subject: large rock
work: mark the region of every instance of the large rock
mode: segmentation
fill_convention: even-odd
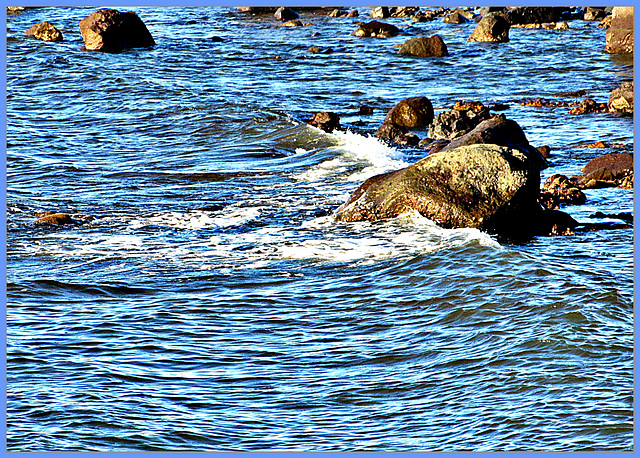
[[[433,120],[434,114],[432,105],[429,98],[420,96],[422,97],[414,97],[402,100],[388,112],[383,123],[389,123],[411,128],[427,127]]]
[[[50,23],[45,21],[34,25],[28,29],[25,33],[27,35],[33,36],[37,39],[44,41],[53,42],[62,41],[63,37],[62,33],[53,25]]]
[[[608,108],[610,112],[614,113],[629,114],[633,114],[634,90],[634,82],[623,82],[620,88],[614,89],[610,95],[608,103]]]
[[[438,35],[434,35],[429,37],[420,37],[412,38],[403,43],[399,50],[399,54],[421,57],[441,57],[449,55],[447,47],[443,39]]]
[[[277,20],[284,21],[290,21],[296,19],[300,17],[299,13],[292,9],[287,7],[279,7],[274,14]]]
[[[633,154],[629,153],[610,153],[595,158],[588,162],[582,169],[582,175],[578,177],[579,185],[583,188],[597,188],[618,186],[626,188],[632,186],[633,180]]]
[[[491,144],[503,146],[518,150],[522,153],[540,170],[545,168],[549,165],[540,152],[529,143],[522,129],[517,122],[507,119],[502,113],[479,123],[474,129],[460,137],[453,140],[439,151],[450,151],[462,146],[477,144]]]
[[[496,13],[489,13],[481,19],[467,41],[470,42],[491,42],[500,43],[509,41],[509,32],[510,24],[504,17]]]
[[[405,213],[415,211],[446,228],[471,227],[506,236],[519,238],[551,233],[554,225],[576,225],[562,215],[546,213],[538,203],[540,177],[538,168],[527,156],[518,150],[496,145],[469,145],[431,155],[403,169],[375,176],[365,181],[335,213],[335,219],[342,221],[371,221],[393,218]]]
[[[508,8],[504,14],[507,20],[512,24],[554,23],[560,20],[565,15],[570,13],[570,7],[542,7],[544,6],[530,7],[520,6]]]
[[[154,39],[141,19],[133,12],[122,13],[116,10],[104,8],[92,13],[80,22],[80,30],[87,50],[107,52],[120,52],[126,49],[150,47],[155,45]]]
[[[633,28],[633,7],[614,7],[612,13],[611,26],[607,29],[606,38],[606,44],[605,48],[608,53],[620,54],[623,53],[632,53],[634,45]]]
[[[360,23],[358,28],[353,34],[358,37],[371,37],[386,38],[395,36],[399,34],[400,30],[395,26],[391,24],[384,23],[377,21],[373,21],[366,23]]]

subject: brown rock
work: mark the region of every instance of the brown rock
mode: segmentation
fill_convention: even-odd
[[[468,39],[467,42],[493,42],[500,43],[509,41],[509,33],[510,23],[502,16],[495,13],[490,13],[482,18]]]
[[[399,54],[421,57],[441,57],[449,55],[447,47],[443,39],[438,35],[434,35],[429,37],[420,37],[412,38],[403,43],[399,50]]]
[[[586,195],[580,190],[576,184],[563,175],[559,174],[552,175],[543,183],[540,198],[540,202],[546,209],[555,209],[561,204],[578,205],[586,203]]]
[[[612,13],[611,26],[607,29],[606,38],[606,44],[605,46],[606,52],[615,54],[626,53],[632,53],[634,45],[633,24],[633,7],[627,6],[625,7],[614,7]]]
[[[308,124],[319,128],[327,132],[331,132],[334,130],[339,130],[341,126],[339,117],[336,113],[330,112],[319,112],[314,115],[309,119]]]
[[[116,10],[104,8],[92,13],[80,22],[80,30],[87,50],[117,53],[129,48],[150,47],[156,44],[142,20],[133,12],[122,13]]]
[[[74,221],[69,214],[65,213],[55,213],[45,212],[50,213],[35,220],[35,224],[62,225],[70,224],[74,224]]]
[[[613,113],[628,114],[633,114],[634,90],[634,82],[625,82],[618,88],[613,90],[609,97],[608,106],[609,111]]]
[[[383,123],[391,123],[410,128],[425,127],[429,125],[433,120],[434,116],[433,107],[430,101],[427,97],[413,97],[401,101],[388,112]]]
[[[377,21],[373,21],[366,23],[360,23],[358,28],[353,34],[358,37],[371,37],[386,38],[396,36],[399,34],[400,30],[395,26],[391,24],[384,23]]]
[[[628,183],[633,180],[633,154],[629,153],[608,153],[593,159],[583,167],[581,176],[577,177],[579,181],[578,184],[583,188],[593,188],[619,186],[623,185],[628,186]]]
[[[54,26],[50,23],[45,21],[34,25],[28,29],[25,33],[43,41],[53,42],[62,41],[63,37],[62,33]]]

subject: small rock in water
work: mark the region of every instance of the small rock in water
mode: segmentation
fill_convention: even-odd
[[[490,42],[501,43],[509,41],[509,32],[510,24],[502,15],[491,13],[482,18],[468,39],[467,42]]]
[[[429,37],[418,37],[409,39],[400,47],[399,52],[400,54],[420,57],[441,57],[449,55],[447,47],[443,39],[438,35],[434,35]]]
[[[80,22],[80,29],[85,45],[86,50],[116,53],[129,48],[142,48],[154,46],[155,42],[143,21],[133,12],[122,13],[113,9],[103,8],[89,15]]]
[[[325,131],[326,132],[331,132],[334,130],[338,130],[341,128],[340,121],[338,114],[331,112],[319,112],[314,115],[309,119],[308,124],[312,125]]]
[[[34,25],[28,29],[25,33],[43,41],[53,42],[62,41],[63,37],[62,33],[54,26],[50,23],[45,21]]]

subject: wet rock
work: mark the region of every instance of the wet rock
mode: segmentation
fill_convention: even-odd
[[[316,53],[318,53],[322,50],[317,46],[312,46],[307,49],[307,52]]]
[[[633,114],[634,90],[634,82],[624,82],[620,87],[613,90],[609,97],[608,106],[609,111],[613,113],[628,114]]]
[[[557,209],[561,204],[572,205],[580,205],[586,203],[586,196],[575,183],[565,176],[560,174],[552,174],[543,184],[539,199],[540,203],[547,209]]]
[[[598,103],[590,98],[586,98],[576,107],[571,109],[569,112],[572,114],[578,114],[601,113],[608,112],[609,110],[606,104]]]
[[[452,14],[446,15],[443,21],[444,22],[448,24],[460,24],[464,23],[469,22],[469,19],[462,15],[461,13],[457,12],[453,12]]]
[[[467,42],[488,42],[501,43],[509,41],[509,33],[510,23],[502,16],[495,13],[491,13],[482,18],[468,39]]]
[[[537,148],[537,149],[544,158],[548,158],[551,156],[550,152],[551,150],[549,146],[541,146]]]
[[[556,101],[551,101],[546,99],[538,98],[536,99],[527,99],[523,100],[520,104],[521,106],[542,107],[562,107],[577,106],[580,104],[576,102]]]
[[[447,47],[443,39],[438,35],[434,35],[429,37],[420,37],[412,38],[403,43],[399,50],[399,54],[421,57],[441,57],[449,55]]]
[[[355,10],[351,10],[347,15],[347,17],[357,17],[359,16],[359,12],[358,11],[354,9]]]
[[[461,146],[476,144],[494,144],[518,150],[527,156],[531,162],[537,166],[540,171],[549,165],[537,149],[530,145],[522,129],[517,122],[507,119],[503,113],[481,122],[471,131],[453,140],[446,146],[440,150],[442,152],[454,149]]]
[[[629,223],[633,223],[634,218],[632,213],[628,212],[622,212],[615,214],[606,214],[599,211],[589,216],[589,218],[602,218],[619,219]]]
[[[365,181],[335,213],[336,219],[342,221],[372,221],[396,217],[404,213],[415,211],[446,228],[471,227],[516,238],[549,233],[554,224],[560,225],[559,218],[553,218],[543,210],[537,201],[540,181],[539,171],[526,155],[517,150],[506,147],[488,144],[463,146],[447,152],[430,155],[424,159],[403,169],[375,176]]]
[[[435,20],[437,18],[437,14],[435,11],[431,10],[421,10],[416,13],[412,18],[413,23],[414,22],[427,22]]]
[[[522,6],[518,7],[508,7],[504,13],[506,18],[512,25],[519,24],[544,23],[554,23],[560,20],[565,14],[570,13],[570,8],[566,7],[529,7]]]
[[[372,115],[374,111],[374,108],[370,106],[366,105],[363,105],[359,107],[359,111],[358,114],[361,115]]]
[[[388,7],[376,7],[372,9],[370,13],[370,17],[375,18],[389,18],[391,15]]]
[[[333,112],[320,112],[315,114],[309,119],[308,124],[312,125],[325,131],[326,132],[331,132],[334,130],[338,130],[341,128],[339,115]]]
[[[603,28],[607,29],[610,28],[612,20],[612,16],[610,14],[600,21],[600,22],[597,27],[599,28]]]
[[[35,221],[35,224],[40,225],[54,225],[58,226],[72,224],[76,224],[76,222],[69,214],[65,213],[61,213],[45,212],[44,216],[42,216]]]
[[[299,13],[290,8],[286,7],[280,7],[275,11],[274,16],[277,19],[284,22],[294,20],[300,17]]]
[[[80,30],[87,50],[115,53],[131,48],[141,48],[154,46],[155,42],[144,23],[134,12],[128,12],[122,13],[116,10],[104,8],[92,13],[80,22]]]
[[[275,13],[278,7],[269,7],[249,6],[245,6],[243,7],[238,7],[238,12],[246,14],[271,14]]]
[[[632,53],[634,47],[633,24],[633,7],[628,6],[626,7],[614,7],[612,13],[611,26],[607,29],[605,46],[606,52],[615,54],[626,53]]]
[[[281,25],[284,27],[303,27],[303,23],[299,20],[292,20],[290,21],[285,22]]]
[[[371,37],[386,38],[396,36],[401,32],[395,25],[384,23],[377,21],[372,21],[367,23],[360,23],[358,28],[353,34],[358,37]]]
[[[390,16],[393,18],[405,18],[412,17],[420,11],[420,7],[410,7],[407,6],[403,7],[393,7],[389,8]]]
[[[53,25],[50,23],[45,21],[34,25],[28,29],[25,33],[27,35],[34,36],[34,38],[44,41],[53,42],[62,41],[63,37],[62,33]]]
[[[569,91],[561,92],[553,94],[554,97],[582,97],[586,95],[586,91],[581,89],[582,90],[573,91]]]
[[[434,114],[432,105],[428,97],[414,97],[402,100],[389,111],[384,119],[384,123],[391,123],[410,128],[427,127],[433,120]]]
[[[438,140],[439,139],[452,140],[469,132],[477,126],[481,122],[491,117],[489,109],[479,102],[464,102],[458,101],[450,111],[439,113],[429,127],[428,134],[430,138]]]
[[[346,17],[347,13],[347,12],[338,8],[336,8],[328,13],[327,16],[332,17],[337,17],[335,18],[342,17]]]
[[[607,14],[604,8],[596,7],[586,7],[583,16],[583,20],[588,21],[598,21],[604,19],[607,15]]]
[[[394,123],[388,122],[384,122],[378,129],[375,134],[376,138],[387,140],[396,143],[401,144],[409,133],[408,129],[405,127]]]
[[[579,186],[584,189],[608,187],[619,187],[628,188],[633,187],[633,154],[629,153],[609,153],[593,159],[586,164],[582,169],[582,175],[577,177]]]
[[[221,37],[217,36],[213,36],[212,38],[211,36],[211,41],[214,42],[222,42],[225,40]]]

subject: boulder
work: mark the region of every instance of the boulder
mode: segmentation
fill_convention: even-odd
[[[331,112],[320,112],[315,114],[309,119],[308,124],[312,125],[325,131],[326,132],[331,132],[334,130],[338,130],[341,128],[340,123],[340,119],[337,113]]]
[[[469,19],[464,16],[459,12],[455,11],[455,12],[445,16],[443,22],[449,24],[460,24],[464,23],[469,22]]]
[[[490,13],[482,18],[468,39],[467,42],[490,42],[501,43],[509,41],[509,32],[510,24],[504,17],[496,13]]]
[[[575,183],[565,176],[560,174],[552,174],[543,184],[539,199],[540,203],[547,209],[557,209],[561,204],[578,205],[586,203],[586,196]]]
[[[633,154],[629,153],[610,153],[597,157],[588,162],[582,169],[582,175],[577,178],[579,186],[584,189],[621,186],[619,187],[629,187],[633,182]]]
[[[433,120],[434,114],[432,105],[429,98],[420,96],[422,97],[414,97],[402,100],[388,112],[383,123],[391,123],[410,128],[418,128],[428,126]]]
[[[58,226],[71,224],[75,224],[75,222],[69,214],[65,213],[58,213],[46,212],[44,216],[42,216],[35,221],[35,224],[39,225],[43,224],[48,225],[58,225]]]
[[[34,36],[34,38],[44,41],[53,42],[62,41],[63,37],[62,33],[54,26],[50,23],[45,21],[34,25],[28,29],[25,33],[27,35]]]
[[[450,143],[440,150],[441,152],[452,150],[462,146],[477,144],[491,144],[503,146],[518,150],[522,153],[540,170],[545,168],[549,165],[542,155],[537,149],[530,145],[522,129],[517,122],[507,119],[502,113],[479,123],[474,129],[458,138],[454,139]]]
[[[434,35],[429,37],[420,37],[412,38],[403,43],[399,50],[399,54],[421,57],[439,57],[448,56],[448,52],[447,47],[443,39],[438,35]]]
[[[274,14],[275,18],[279,20],[284,22],[291,21],[300,17],[298,13],[292,9],[287,7],[281,7],[276,10]]]
[[[624,82],[620,87],[613,90],[609,97],[608,106],[609,111],[613,113],[628,114],[633,114],[634,88],[634,84],[632,80],[631,82]]]
[[[445,111],[438,114],[429,128],[428,134],[431,139],[437,139],[452,140],[469,132],[477,126],[481,122],[491,117],[489,109],[479,102],[475,104],[457,102],[455,106],[449,111]]]
[[[370,15],[373,18],[389,18],[391,15],[389,9],[389,7],[376,7],[371,10]]]
[[[531,7],[520,6],[507,8],[504,14],[506,18],[512,25],[517,24],[550,23],[558,22],[564,15],[570,14],[571,9],[568,7],[545,7],[541,6]]]
[[[567,214],[547,214],[537,202],[540,180],[538,168],[527,156],[518,150],[502,146],[485,144],[462,146],[450,151],[433,154],[405,168],[369,178],[352,194],[348,201],[337,209],[334,216],[338,221],[372,221],[397,217],[402,214],[415,211],[446,228],[470,227],[513,238],[526,238],[539,234],[549,234],[554,225],[562,229],[575,223]]]
[[[628,53],[633,53],[634,42],[633,31],[633,7],[629,6],[625,7],[613,7],[612,14],[611,24],[606,33],[606,52],[615,54]]]
[[[367,23],[360,23],[358,28],[353,34],[358,37],[371,37],[386,38],[396,36],[401,32],[395,25],[384,23],[377,21],[372,21]]]
[[[92,13],[81,21],[79,27],[87,50],[117,53],[130,48],[150,47],[155,45],[155,41],[142,20],[133,12],[122,13],[113,9],[104,8]]]
[[[384,122],[378,129],[375,134],[376,137],[382,139],[390,141],[395,144],[408,145],[417,145],[420,140],[417,136],[409,132],[406,127],[390,122]]]
[[[583,20],[588,21],[599,21],[603,19],[607,16],[605,9],[601,7],[586,7],[583,16]]]

